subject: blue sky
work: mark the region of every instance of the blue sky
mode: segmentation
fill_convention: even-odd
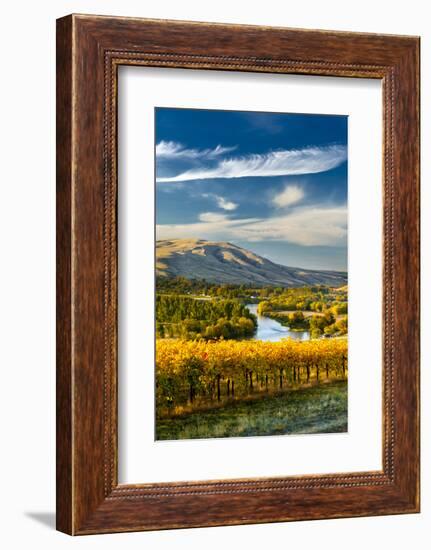
[[[271,113],[166,108],[156,108],[156,218],[158,239],[193,238],[231,242],[285,265],[308,268],[347,270],[347,116]]]

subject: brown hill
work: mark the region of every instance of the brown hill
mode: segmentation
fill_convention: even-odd
[[[335,271],[313,270],[290,267],[274,263],[248,250],[227,242],[217,242],[195,239],[176,239],[172,240],[159,240],[156,244],[156,276],[182,276],[189,279],[203,279],[215,283],[250,284],[258,286],[273,286],[296,287],[322,284],[334,287],[340,287],[347,284],[347,273]]]

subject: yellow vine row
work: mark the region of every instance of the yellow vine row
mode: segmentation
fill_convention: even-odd
[[[326,378],[343,377],[347,376],[347,339],[324,339],[302,342],[289,339],[275,342],[223,340],[219,341],[195,341],[158,339],[156,345],[156,397],[158,413],[163,409],[168,410],[178,405],[188,403],[220,401],[226,398],[235,399],[250,395],[251,392],[280,389]]]

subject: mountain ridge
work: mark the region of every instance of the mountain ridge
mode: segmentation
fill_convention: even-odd
[[[165,239],[156,241],[156,275],[160,277],[171,277],[180,276],[190,279],[204,279],[208,282],[222,284],[250,284],[258,286],[279,286],[292,287],[309,286],[321,284],[334,287],[347,285],[347,273],[337,271],[304,269],[277,264],[251,251],[228,242],[214,241],[209,241],[202,239]]]

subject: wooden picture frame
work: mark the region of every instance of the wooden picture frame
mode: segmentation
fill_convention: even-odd
[[[414,37],[108,17],[72,15],[57,20],[57,529],[71,535],[83,534],[406,513],[419,512],[419,38]],[[383,86],[384,168],[383,181],[384,205],[383,412],[382,471],[200,482],[119,485],[117,475],[117,250],[116,232],[117,70],[119,65],[204,69],[382,79]]]

